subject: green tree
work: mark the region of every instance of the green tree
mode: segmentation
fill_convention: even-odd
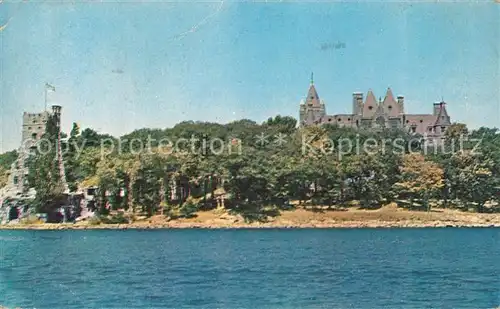
[[[493,176],[493,172],[494,162],[490,159],[486,159],[473,155],[469,152],[461,152],[453,155],[447,167],[447,172],[449,183],[449,187],[454,197],[467,205],[476,205],[477,212],[483,212],[485,203],[489,200],[493,198],[495,190],[498,184],[497,178]]]
[[[34,202],[35,208],[37,212],[48,213],[50,217],[54,212],[58,208],[65,202],[64,189],[61,179],[57,151],[58,147],[59,129],[57,123],[60,121],[54,116],[50,116],[47,122],[45,132],[42,140],[49,141],[40,145],[37,149],[35,154],[28,159],[29,171],[28,179],[29,185],[36,190],[36,196]]]
[[[426,160],[423,155],[416,153],[403,155],[402,166],[400,166],[400,180],[395,185],[395,189],[402,195],[410,198],[410,204],[413,205],[413,201],[417,198],[422,200],[424,208],[429,211],[430,207],[429,199],[439,192],[444,185],[443,176],[444,173],[442,168],[437,164],[431,161]]]
[[[11,166],[16,160],[18,156],[18,154],[16,150],[11,150],[13,151],[5,152],[7,153],[0,154],[0,167],[1,167],[5,170],[10,170]]]

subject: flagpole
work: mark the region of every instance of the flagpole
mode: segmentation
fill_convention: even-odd
[[[47,111],[47,84],[45,84],[44,89],[45,90],[44,93],[45,98],[44,100],[45,106],[45,110],[43,111]]]

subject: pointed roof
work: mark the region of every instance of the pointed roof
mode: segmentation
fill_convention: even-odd
[[[385,97],[383,101],[383,105],[392,104],[396,103],[396,99],[395,101],[394,96],[391,89],[390,90],[390,86],[387,90]]]
[[[370,89],[367,94],[364,105],[363,106],[363,117],[368,118],[372,117],[374,114],[376,110],[375,110],[378,105],[376,98],[371,89]]]
[[[435,124],[436,126],[441,125],[450,125],[449,116],[446,109],[446,103],[443,101],[439,102],[440,106],[439,112],[437,115]],[[444,116],[444,118],[441,117]]]
[[[306,100],[306,105],[320,106],[320,100],[317,92],[313,83],[312,85],[312,82],[309,88]]]
[[[365,105],[370,105],[375,106],[377,105],[377,101],[374,94],[372,90],[370,89],[367,94],[365,102]]]

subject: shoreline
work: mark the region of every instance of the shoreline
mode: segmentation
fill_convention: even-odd
[[[454,210],[441,209],[430,212],[411,211],[392,207],[385,207],[375,210],[365,210],[353,209],[346,211],[329,211],[315,212],[303,209],[298,209],[291,211],[283,211],[278,217],[270,217],[264,222],[247,222],[239,215],[232,215],[225,212],[215,211],[198,212],[196,218],[169,220],[163,216],[159,215],[135,221],[131,223],[117,224],[90,224],[86,221],[74,223],[35,223],[31,224],[21,223],[0,225],[0,230],[116,230],[139,229],[344,229],[369,228],[500,228],[500,214],[485,214],[461,212]]]
[[[252,223],[226,225],[202,224],[184,224],[180,223],[166,224],[144,224],[140,223],[122,224],[102,224],[98,225],[76,224],[69,223],[63,224],[22,224],[0,225],[0,230],[149,230],[172,229],[211,229],[215,230],[246,229],[358,229],[367,228],[390,229],[395,229],[414,228],[418,229],[429,228],[500,228],[500,223],[482,223],[460,222],[447,221],[417,222],[350,221],[345,222],[333,223],[288,224]]]
[[[217,230],[252,230],[283,229],[343,229],[422,229],[445,228],[500,228],[500,224],[481,225],[475,224],[446,224],[442,223],[430,224],[412,224],[404,225],[363,223],[331,225],[292,225],[284,226],[262,225],[254,225],[250,224],[246,225],[230,226],[204,226],[200,225],[184,226],[173,226],[163,225],[159,226],[145,225],[146,226],[132,224],[128,225],[115,225],[111,224],[99,226],[72,226],[66,225],[50,226],[30,225],[20,226],[16,225],[8,226],[0,226],[0,231],[12,231],[16,230],[23,231],[36,231],[81,230],[179,230],[194,229]]]

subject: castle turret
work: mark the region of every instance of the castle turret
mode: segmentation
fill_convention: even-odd
[[[52,113],[55,118],[57,127],[60,127],[61,113],[62,107],[59,105],[52,105]]]
[[[311,125],[320,123],[322,119],[326,114],[325,104],[321,101],[314,85],[313,80],[311,76],[311,84],[308,91],[305,101],[302,101],[300,105],[300,125]]]

